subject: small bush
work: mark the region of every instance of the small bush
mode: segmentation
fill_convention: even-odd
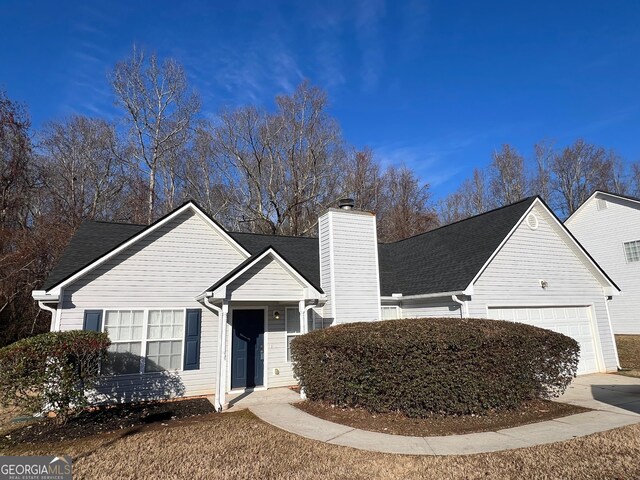
[[[562,393],[575,375],[579,357],[579,346],[576,341],[564,335],[528,325],[497,320],[440,318],[436,319],[417,319],[347,324],[312,332],[294,339],[291,344],[294,372],[309,399],[328,401],[340,406],[362,407],[374,412],[401,412],[412,417],[423,417],[433,414],[479,414],[489,410],[513,408],[530,399],[555,397]]]
[[[68,331],[64,332],[51,332],[24,339],[0,349],[0,405],[14,405],[28,413],[56,412],[59,420],[63,422],[75,411],[87,405],[86,390],[93,386],[99,374],[100,364],[105,358],[110,342],[107,334],[87,331]]]

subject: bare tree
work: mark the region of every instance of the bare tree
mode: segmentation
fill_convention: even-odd
[[[632,194],[636,196],[640,196],[640,163],[636,162],[631,165],[630,192],[631,190]]]
[[[29,213],[27,200],[33,183],[31,179],[32,170],[32,148],[30,136],[30,120],[23,106],[9,99],[5,93],[0,90],[0,228],[6,228],[25,224]]]
[[[217,160],[211,128],[198,128],[195,133],[195,137],[191,148],[185,151],[184,182],[184,197],[194,200],[211,215],[220,219],[226,225],[233,225],[233,221],[228,217],[230,197],[225,182],[225,176]]]
[[[222,113],[220,125],[214,130],[214,143],[219,167],[225,174],[226,193],[229,197],[228,210],[237,214],[227,216],[237,221],[233,227],[251,231],[276,234],[309,235],[315,228],[318,212],[336,200],[340,187],[339,181],[345,156],[342,137],[337,124],[326,112],[326,93],[304,81],[292,95],[276,97],[276,110],[272,114],[252,106]]]
[[[552,171],[554,175],[553,186],[559,197],[560,202],[559,207],[562,213],[566,216],[571,215],[591,194],[596,189],[608,190],[612,185],[613,171],[613,159],[603,148],[587,143],[580,138],[572,145],[565,148],[554,156],[552,167]]]
[[[380,240],[388,242],[400,240],[429,230],[439,225],[436,213],[430,205],[429,185],[420,181],[412,170],[405,167],[396,168],[391,166],[384,174],[384,199],[378,213],[378,235]]]
[[[541,141],[534,145],[535,172],[531,180],[530,190],[532,194],[541,196],[549,205],[555,205],[555,200],[553,196],[552,179],[552,173],[551,169],[554,156],[554,152],[553,143],[546,141]]]
[[[450,194],[442,201],[439,204],[438,214],[441,224],[446,224],[461,220],[486,211],[493,207],[487,186],[486,174],[484,170],[474,169],[472,177],[465,180],[456,191]]]
[[[49,320],[42,315],[30,296],[31,290],[38,287],[51,267],[58,253],[68,238],[69,232],[64,226],[60,227],[45,215],[39,215],[38,188],[31,139],[30,122],[26,109],[0,92],[0,345],[4,345],[26,336],[45,331]]]
[[[384,193],[385,186],[384,177],[379,164],[374,157],[372,150],[369,147],[364,149],[354,152],[347,161],[346,172],[344,179],[344,196],[354,198],[357,203],[357,207],[361,209],[376,212],[382,207],[384,200]]]
[[[514,148],[507,144],[504,144],[501,151],[494,152],[490,166],[490,189],[493,206],[503,205],[517,202],[526,196],[527,183],[524,165],[524,159]]]
[[[45,125],[41,134],[40,147],[40,175],[50,203],[49,211],[58,215],[59,221],[67,223],[75,230],[84,219],[111,219],[113,212],[112,204],[121,199],[121,195],[126,181],[124,166],[119,160],[117,140],[114,127],[102,119],[93,119],[76,115],[64,120],[51,122]]]
[[[190,136],[190,128],[200,105],[198,96],[188,87],[186,75],[182,66],[172,59],[167,59],[160,64],[155,54],[145,57],[144,53],[135,48],[130,59],[117,63],[109,79],[116,97],[116,104],[123,108],[126,113],[126,124],[128,128],[128,139],[132,147],[130,151],[138,167],[146,174],[148,179],[147,202],[147,223],[154,219],[157,194],[158,173],[160,169],[170,169],[170,159],[181,147],[187,143]]]

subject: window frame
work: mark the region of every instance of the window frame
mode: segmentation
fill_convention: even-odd
[[[631,241],[623,242],[623,252],[625,259],[626,263],[629,264],[639,263],[640,261],[640,240],[633,240]],[[632,244],[636,244],[636,247],[638,251],[638,258],[634,260],[630,260],[628,255],[627,252],[627,245],[631,245]]]
[[[291,360],[289,342],[289,337],[295,337],[300,336],[303,334],[301,330],[299,309],[297,306],[293,307],[288,307],[284,306],[285,326],[285,335],[286,351],[285,360],[287,364],[292,364]],[[295,317],[298,323],[298,333],[289,333],[288,325],[289,323],[289,318],[288,311],[290,310],[295,310],[296,314]]]
[[[139,372],[135,373],[115,373],[111,376],[116,376],[120,377],[128,375],[158,375],[158,371],[146,372],[146,364],[148,344],[149,341],[162,341],[165,339],[148,339],[149,315],[149,311],[181,311],[183,316],[183,330],[181,340],[182,344],[180,362],[180,367],[175,370],[165,370],[173,372],[183,372],[184,366],[184,350],[186,331],[186,312],[189,307],[146,307],[142,308],[138,307],[107,307],[102,309],[103,314],[102,328],[101,332],[106,332],[106,318],[107,312],[114,311],[142,311],[143,313],[141,347],[141,359]],[[124,342],[112,342],[113,343],[126,343]]]
[[[401,318],[401,310],[400,306],[394,305],[381,305],[381,319],[379,320],[397,320]],[[384,308],[391,309],[395,309],[396,313],[396,318],[389,319],[385,319],[382,313],[383,309],[386,309]]]

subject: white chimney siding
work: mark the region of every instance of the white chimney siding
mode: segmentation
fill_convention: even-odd
[[[364,321],[377,321],[381,319],[380,304],[380,291],[376,226],[375,214],[356,210],[338,209],[330,209],[319,218],[319,237],[321,285],[328,299],[324,307],[324,315],[333,319],[334,324]]]

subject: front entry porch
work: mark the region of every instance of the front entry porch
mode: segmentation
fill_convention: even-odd
[[[289,342],[293,336],[308,332],[308,312],[326,301],[324,293],[285,261],[273,248],[269,248],[248,258],[195,299],[218,315],[215,398],[215,407],[219,412],[226,408],[226,393],[238,390],[289,386],[295,383],[288,348]]]

